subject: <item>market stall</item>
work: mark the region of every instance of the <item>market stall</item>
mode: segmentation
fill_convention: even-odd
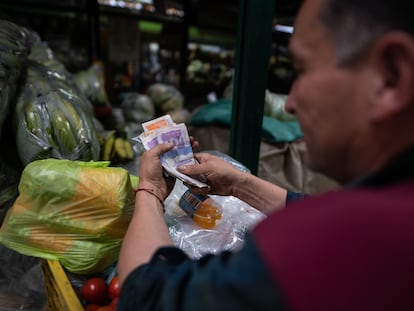
[[[0,306],[8,309],[41,310],[46,304],[50,310],[82,310],[88,304],[110,305],[116,297],[110,293],[111,282],[116,277],[116,259],[133,207],[133,192],[140,180],[136,173],[143,148],[132,140],[142,132],[141,123],[162,115],[170,115],[175,123],[184,123],[200,144],[199,151],[209,151],[224,157],[241,169],[254,172],[258,176],[294,191],[316,193],[338,186],[325,177],[310,171],[304,165],[300,128],[294,118],[283,114],[281,109],[266,103],[283,103],[285,94],[272,93],[273,89],[265,89],[265,78],[242,91],[242,87],[266,70],[267,59],[256,60],[253,64],[261,64],[254,73],[243,74],[241,56],[234,52],[235,42],[224,39],[223,50],[194,44],[187,50],[184,70],[178,68],[184,61],[176,62],[176,53],[163,49],[171,40],[161,41],[157,49],[148,42],[155,38],[147,33],[140,38],[152,39],[143,43],[149,53],[140,66],[131,60],[128,48],[123,50],[126,61],[115,66],[102,55],[99,61],[96,28],[97,6],[81,6],[59,7],[50,3],[41,9],[41,15],[67,9],[63,19],[86,21],[77,15],[87,16],[88,34],[94,38],[88,54],[91,59],[72,62],[75,57],[62,61],[62,51],[43,38],[54,38],[51,34],[38,33],[33,29],[37,21],[28,26],[0,19],[0,144],[2,152],[0,160],[0,213],[2,225],[0,231],[2,273],[3,277],[0,287]],[[175,243],[196,257],[204,253],[237,248],[244,241],[239,237],[264,216],[251,207],[233,198],[216,198],[225,212],[214,230],[203,230],[177,207],[185,189],[179,182],[166,203],[166,220]],[[168,16],[151,13],[150,5],[137,14],[150,20],[180,27],[174,30],[174,35],[181,34],[183,30],[191,32],[191,24],[207,28],[212,27],[208,20],[183,20],[178,9]],[[88,280],[97,277],[105,282],[105,290],[98,302],[84,293],[84,287]],[[100,6],[101,15],[122,17],[116,24],[128,28],[135,14]],[[214,41],[236,35],[237,26],[224,24],[219,29],[227,28],[226,35],[214,36]],[[15,3],[5,1],[3,14],[16,12]],[[102,34],[111,34],[115,21],[105,21]],[[252,113],[256,117],[247,135],[243,130],[243,123],[251,120]],[[145,83],[135,75],[144,68],[148,69]],[[250,49],[252,44],[248,39],[240,49]],[[162,70],[152,70],[160,65],[160,60],[165,60]],[[31,14],[38,10],[32,6],[25,7]],[[111,50],[110,58],[122,48]],[[64,56],[86,54],[78,51]],[[281,69],[274,61],[272,70]],[[125,72],[112,72],[121,66]],[[254,159],[257,155],[258,160],[256,173]],[[253,33],[243,33],[252,40]],[[259,42],[269,45],[265,37]],[[131,33],[137,38],[138,28]],[[234,64],[235,56],[241,62]],[[271,23],[271,13],[266,15]],[[128,15],[128,22],[121,22]],[[259,150],[252,148],[257,143]]]

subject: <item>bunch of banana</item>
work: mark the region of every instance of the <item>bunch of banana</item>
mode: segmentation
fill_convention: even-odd
[[[62,92],[51,87],[48,79],[42,78],[42,75],[37,75],[32,72],[28,77],[26,84],[22,87],[17,99],[16,110],[17,139],[16,143],[19,155],[23,163],[26,164],[34,160],[52,157],[61,159],[80,160],[86,161],[99,159],[100,147],[92,119],[67,96],[63,96]]]
[[[134,158],[134,152],[131,143],[127,138],[125,132],[113,130],[109,132],[106,138],[105,138],[101,147],[101,160],[122,163],[128,162]]]

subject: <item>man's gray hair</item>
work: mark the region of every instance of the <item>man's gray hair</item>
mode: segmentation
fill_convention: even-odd
[[[337,50],[338,63],[346,65],[358,59],[376,39],[387,32],[396,30],[405,32],[414,36],[414,12],[411,8],[413,0],[325,0],[321,13],[321,20],[323,24],[331,34]]]

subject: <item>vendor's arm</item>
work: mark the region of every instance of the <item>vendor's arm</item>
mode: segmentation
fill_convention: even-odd
[[[203,175],[207,180],[210,186],[209,194],[226,195],[232,195],[244,201],[264,213],[272,211],[285,206],[286,200],[287,190],[269,182],[259,178],[252,174],[238,170],[229,163],[222,159],[213,155],[206,153],[194,154],[200,164],[187,166],[179,168],[181,172],[188,175]]]
[[[287,310],[280,292],[255,244],[253,238],[246,237],[245,246],[237,254],[226,251],[215,256],[207,255],[198,260],[190,260],[184,252],[177,248],[172,247],[159,249],[148,264],[142,265],[129,274],[122,287],[120,298],[118,304],[118,310],[126,311],[133,310],[182,310],[186,311],[229,310],[247,311],[252,310],[275,310],[282,311]]]
[[[155,146],[152,150],[145,152],[141,158],[139,174],[140,180],[138,189],[143,189],[136,192],[134,214],[130,223],[122,244],[118,266],[119,277],[122,284],[129,273],[137,267],[148,262],[150,258],[159,247],[163,246],[167,246],[172,244],[164,218],[162,201],[167,197],[172,187],[171,181],[164,178],[162,172],[159,156],[172,148],[170,144]]]

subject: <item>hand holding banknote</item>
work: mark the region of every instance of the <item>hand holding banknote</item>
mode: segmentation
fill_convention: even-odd
[[[202,189],[208,189],[209,187],[205,182],[201,176],[189,176],[182,173],[176,169],[181,166],[192,165],[198,164],[193,154],[192,143],[188,134],[188,131],[184,123],[175,124],[169,115],[166,115],[144,123],[142,125],[144,132],[139,135],[138,139],[146,150],[150,150],[160,144],[172,143],[174,146],[172,149],[161,155],[160,160],[165,172],[169,175],[178,178],[186,184],[192,187],[196,187]]]

